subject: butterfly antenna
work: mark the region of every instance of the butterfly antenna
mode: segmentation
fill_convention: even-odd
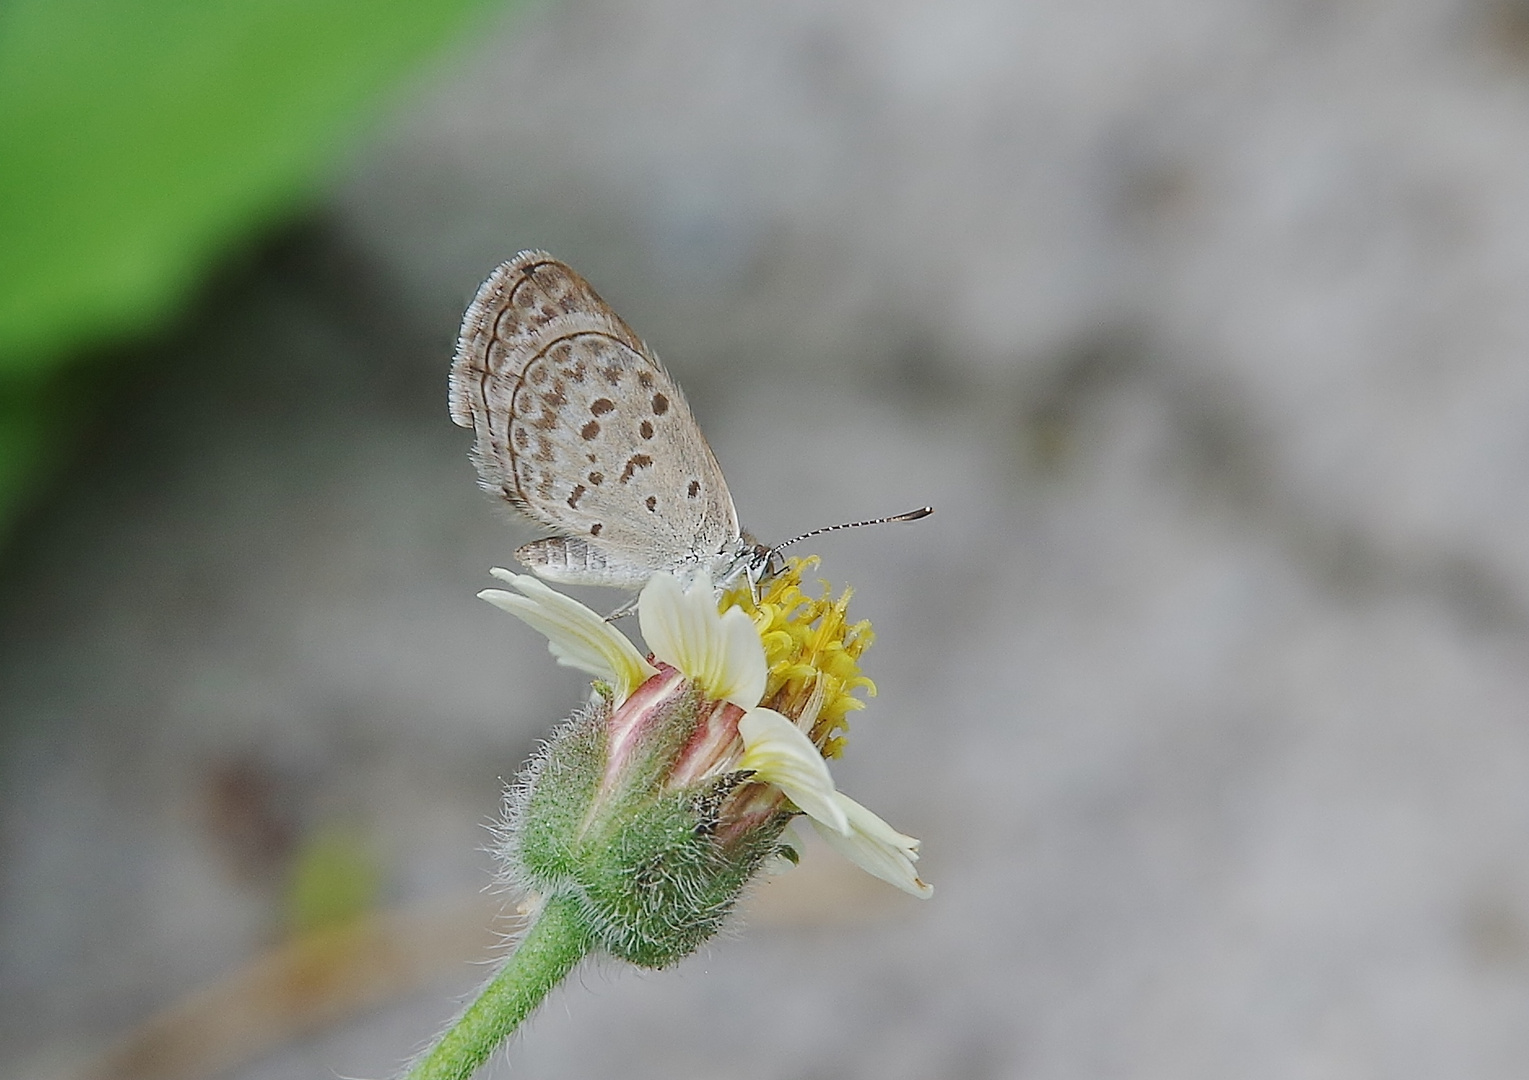
[[[919,520],[933,514],[933,507],[926,506],[918,509],[897,515],[862,521],[832,525],[815,529],[773,546],[770,550],[772,555],[786,548],[802,541],[823,534],[848,529],[898,522],[909,522]]]

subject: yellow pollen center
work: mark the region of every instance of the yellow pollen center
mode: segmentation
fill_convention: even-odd
[[[802,592],[802,573],[818,565],[818,557],[788,559],[785,569],[762,585],[760,599],[756,605],[747,581],[723,593],[720,610],[736,606],[750,615],[760,636],[768,666],[766,688],[760,704],[795,720],[801,718],[817,690],[823,702],[808,734],[827,759],[841,755],[850,712],[863,708],[866,702],[852,695],[859,689],[874,697],[877,691],[871,680],[860,674],[858,659],[875,638],[868,619],[849,624],[845,615],[853,591],[847,588],[834,600],[829,582],[821,580],[822,598],[813,598]]]

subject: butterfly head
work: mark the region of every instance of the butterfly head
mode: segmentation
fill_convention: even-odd
[[[742,579],[748,582],[751,595],[757,604],[760,594],[760,586],[781,572],[786,564],[777,547],[764,544],[745,531],[719,555],[715,580],[718,588],[725,589]]]

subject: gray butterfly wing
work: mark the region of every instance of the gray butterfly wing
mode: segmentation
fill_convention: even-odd
[[[481,287],[465,317],[451,374],[450,402],[453,421],[476,432],[475,461],[482,486],[557,534],[516,552],[538,575],[559,582],[637,587],[655,570],[717,564],[720,556],[735,555],[741,543],[737,515],[719,466],[676,384],[649,349],[574,270],[542,252],[523,252],[496,270]]]

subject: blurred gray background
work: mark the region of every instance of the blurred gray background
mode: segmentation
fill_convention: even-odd
[[[655,348],[686,388],[748,526],[763,538],[934,503],[930,521],[822,538],[822,576],[851,585],[880,638],[864,662],[882,693],[855,721],[839,784],[923,844],[934,900],[919,904],[812,849],[801,869],[763,886],[738,930],[669,973],[587,966],[515,1041],[496,1076],[643,1080],[1512,1078],[1529,1069],[1529,3],[1519,0],[1008,0],[765,2],[563,0],[485,28],[436,72],[338,181],[324,210],[233,269],[163,351],[166,367],[124,385],[87,457],[20,536],[0,581],[0,693],[10,714],[0,766],[0,1077],[60,1077],[274,945],[292,853],[327,828],[364,838],[388,911],[479,899],[501,784],[583,691],[531,632],[473,597],[530,534],[481,495],[445,403],[445,375],[460,314],[488,269],[521,248],[544,247],[575,265]],[[241,1079],[389,1076],[485,973],[472,937],[422,979],[224,1071]]]

